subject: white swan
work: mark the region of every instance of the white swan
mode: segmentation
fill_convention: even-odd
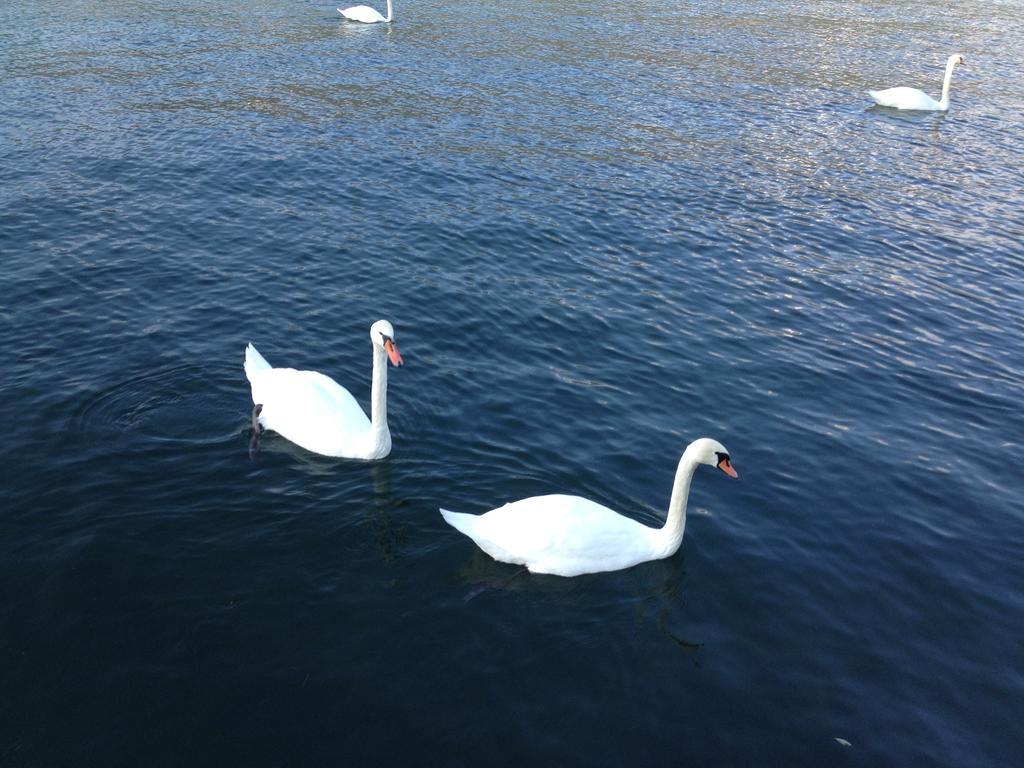
[[[940,100],[936,101],[920,90],[908,87],[896,87],[878,91],[868,91],[868,93],[877,104],[882,106],[905,110],[938,111],[947,111],[949,104],[949,93],[953,71],[956,65],[965,63],[963,55],[955,54],[948,57]]]
[[[346,19],[364,23],[390,23],[393,19],[393,12],[391,0],[387,0],[387,17],[382,16],[377,10],[365,5],[354,6],[346,9],[337,9]]]
[[[679,549],[684,533],[687,499],[692,477],[698,464],[716,466],[731,477],[738,476],[723,445],[710,438],[701,438],[687,446],[678,464],[666,522],[662,528],[652,528],[623,516],[604,506],[578,496],[550,495],[522,499],[478,516],[441,510],[441,514],[448,523],[472,539],[489,555],[499,561],[525,565],[531,572],[569,576],[623,569],[647,561],[669,557]]]
[[[254,421],[310,451],[329,456],[370,460],[383,458],[390,453],[392,444],[387,422],[387,357],[394,366],[401,366],[403,361],[394,339],[394,330],[390,322],[381,319],[370,327],[370,336],[373,346],[373,365],[371,395],[371,419],[368,419],[354,397],[334,380],[318,372],[271,367],[251,343],[246,347],[244,369],[251,386],[254,405]]]

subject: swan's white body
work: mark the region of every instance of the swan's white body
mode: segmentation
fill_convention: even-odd
[[[337,8],[338,12],[342,14],[348,20],[366,23],[390,23],[393,19],[393,12],[391,0],[387,0],[387,17],[383,16],[376,10],[371,7],[364,5],[355,6],[345,9]]]
[[[688,492],[694,471],[700,463],[716,465],[735,478],[727,452],[721,443],[703,437],[687,447],[679,461],[666,522],[662,528],[652,528],[621,515],[602,505],[578,496],[550,495],[522,499],[478,516],[441,510],[441,514],[448,523],[469,537],[488,554],[499,561],[524,565],[532,572],[568,576],[624,569],[643,562],[669,557],[679,549],[684,533]]]
[[[386,457],[391,451],[392,443],[387,421],[387,356],[396,365],[401,365],[402,359],[392,340],[393,330],[388,321],[379,321],[370,328],[373,345],[373,369],[371,391],[371,419],[367,417],[353,396],[343,387],[326,375],[313,371],[271,367],[251,343],[246,348],[244,369],[251,386],[253,402],[262,406],[258,417],[261,427],[277,432],[290,441],[310,451],[328,456],[370,460]]]
[[[936,101],[921,90],[908,87],[896,87],[878,91],[867,91],[872,99],[881,106],[905,110],[936,111],[947,111],[949,106],[949,93],[953,71],[956,65],[965,63],[963,57],[957,54],[948,57],[940,100]]]

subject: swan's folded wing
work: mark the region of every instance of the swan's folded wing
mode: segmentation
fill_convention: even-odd
[[[878,105],[901,109],[933,110],[939,105],[929,96],[918,89],[902,86],[878,91],[868,91],[870,95]]]
[[[651,552],[648,543],[650,529],[597,503],[581,497],[564,495],[550,495],[528,498],[511,503],[480,516],[462,515],[444,515],[451,524],[474,540],[484,551],[500,561],[527,565],[532,572],[568,575],[618,569],[638,562]],[[639,551],[633,551],[638,543],[642,545]]]
[[[299,445],[313,451],[330,455],[341,455],[347,441],[364,438],[371,429],[370,421],[351,394],[327,376],[316,372],[276,368],[262,374],[253,383],[253,401],[264,405],[261,418],[264,425]]]

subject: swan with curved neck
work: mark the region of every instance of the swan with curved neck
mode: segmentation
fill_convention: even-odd
[[[489,555],[499,561],[524,565],[532,572],[571,577],[584,574],[624,569],[647,561],[670,557],[679,549],[684,535],[688,494],[695,470],[701,463],[714,466],[733,478],[738,477],[725,447],[711,438],[701,438],[688,445],[679,460],[665,524],[660,528],[652,528],[619,514],[605,506],[578,496],[552,495],[532,497],[513,502],[478,516],[441,510],[445,521],[470,538]]]
[[[271,367],[251,343],[246,348],[244,368],[252,390],[254,425],[277,432],[290,441],[308,450],[327,456],[370,460],[384,458],[390,453],[392,444],[387,421],[387,361],[398,367],[404,363],[394,339],[394,330],[390,322],[381,319],[370,327],[370,336],[373,347],[373,362],[371,392],[371,415],[369,419],[351,394],[331,378],[319,372]]]
[[[905,110],[936,111],[947,111],[949,106],[949,94],[953,72],[956,65],[965,63],[964,56],[955,54],[948,58],[946,66],[940,100],[936,101],[921,90],[907,87],[896,87],[878,91],[867,91],[877,105]]]
[[[346,19],[364,23],[390,23],[393,19],[393,12],[391,0],[386,0],[387,16],[382,16],[377,10],[365,5],[354,6],[346,9],[337,9]]]

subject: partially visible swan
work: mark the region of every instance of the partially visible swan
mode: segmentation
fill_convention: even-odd
[[[301,371],[288,368],[272,368],[251,343],[246,348],[244,368],[252,389],[254,425],[273,430],[305,449],[328,456],[370,460],[384,458],[390,453],[392,444],[387,422],[387,357],[394,366],[402,366],[403,360],[394,339],[394,330],[390,322],[381,319],[370,327],[370,336],[373,347],[373,366],[371,392],[371,420],[367,418],[360,406],[348,391],[326,375],[312,371]]]
[[[949,93],[953,71],[956,65],[965,63],[963,55],[955,54],[948,57],[940,100],[936,101],[920,90],[908,87],[896,87],[878,91],[867,91],[876,103],[882,106],[905,110],[938,111],[947,111],[949,106]]]
[[[532,497],[513,502],[478,516],[441,510],[441,514],[448,523],[472,539],[489,555],[499,561],[524,565],[532,572],[571,577],[584,574],[624,569],[646,561],[669,557],[679,549],[684,534],[687,500],[692,477],[698,464],[714,465],[731,477],[738,477],[725,447],[711,438],[701,438],[688,445],[679,460],[665,526],[654,529],[621,515],[602,505],[578,496],[554,495]]]
[[[382,16],[377,10],[365,5],[354,6],[346,9],[337,9],[346,19],[364,23],[390,23],[393,19],[393,12],[391,0],[387,0],[387,17]]]

